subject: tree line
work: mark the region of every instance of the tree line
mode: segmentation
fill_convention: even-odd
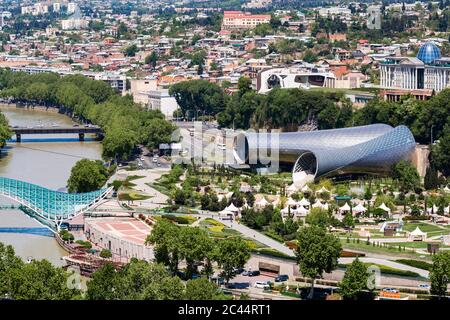
[[[196,80],[181,82],[172,86],[169,93],[175,97],[180,107],[182,115],[189,119],[199,118],[203,115],[215,116],[221,126],[238,129],[256,128],[275,129],[280,128],[285,131],[296,131],[299,126],[309,123],[315,123],[319,129],[341,128],[357,125],[367,125],[377,123],[385,123],[392,126],[405,125],[411,130],[417,142],[424,144],[429,144],[431,139],[440,141],[433,148],[431,159],[435,168],[449,176],[450,159],[448,156],[450,148],[450,124],[450,89],[446,89],[426,101],[418,100],[406,95],[400,102],[389,102],[376,98],[372,100],[363,108],[353,110],[351,102],[341,93],[295,89],[286,89],[276,88],[264,95],[251,89],[251,82],[249,78],[241,77],[238,83],[238,90],[231,95],[227,95],[222,87],[204,80]]]
[[[13,72],[4,68],[0,72],[0,97],[10,99],[14,102],[23,102],[40,105],[58,107],[62,111],[75,118],[98,125],[103,129],[105,136],[103,142],[103,156],[107,159],[114,159],[121,160],[129,157],[138,144],[142,144],[150,148],[158,147],[160,143],[166,143],[170,142],[171,135],[174,129],[173,125],[164,119],[164,115],[160,111],[143,109],[139,104],[134,103],[131,95],[121,96],[104,81],[91,79],[80,75],[70,75],[62,77],[54,73],[46,73],[30,75],[22,72]]]

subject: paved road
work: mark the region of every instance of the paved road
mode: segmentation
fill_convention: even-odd
[[[228,227],[233,229],[241,233],[245,236],[253,239],[269,247],[285,254],[289,256],[295,256],[294,252],[289,248],[282,244],[266,236],[261,233],[243,225],[236,222],[232,222],[228,220],[218,220]]]

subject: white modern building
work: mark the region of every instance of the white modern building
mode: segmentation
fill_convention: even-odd
[[[148,92],[149,101],[148,105],[150,109],[155,110],[159,110],[165,115],[166,119],[172,119],[174,111],[176,111],[179,107],[179,106],[174,97],[169,95],[168,89],[160,89],[154,90]]]
[[[417,57],[386,57],[384,61],[380,64],[380,87],[387,89],[397,89],[412,90],[429,89],[438,92],[450,86],[450,57],[442,57],[439,48],[432,42],[428,42],[420,47]]]
[[[308,89],[314,87],[326,87],[333,88],[335,87],[336,77],[333,73],[326,68],[318,67],[312,64],[303,63],[301,66],[288,68],[273,68],[262,71],[258,74],[257,81],[257,91],[260,93],[265,93],[276,87],[285,88],[293,88]]]

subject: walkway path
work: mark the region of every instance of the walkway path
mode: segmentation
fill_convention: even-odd
[[[121,170],[121,174],[127,173],[125,174],[128,176],[134,175],[139,176],[143,176],[143,178],[133,180],[132,183],[136,185],[131,188],[137,191],[141,192],[151,197],[150,199],[144,200],[138,200],[134,201],[134,205],[138,205],[140,208],[151,209],[157,209],[167,204],[168,197],[164,194],[156,190],[148,185],[158,179],[164,174],[169,172],[170,168],[156,168],[154,169],[146,169],[130,171]]]
[[[218,220],[222,223],[228,227],[233,229],[241,233],[245,236],[253,239],[269,247],[289,256],[295,256],[294,252],[289,248],[281,243],[261,233],[241,224],[234,221],[224,220]]]

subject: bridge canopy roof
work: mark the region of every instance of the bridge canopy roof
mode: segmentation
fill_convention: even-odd
[[[102,189],[87,193],[68,193],[51,190],[37,185],[22,181],[8,178],[0,177],[0,194],[6,197],[14,200],[33,211],[41,217],[47,220],[58,221],[67,220],[85,211],[102,198],[108,193],[110,189]]]

